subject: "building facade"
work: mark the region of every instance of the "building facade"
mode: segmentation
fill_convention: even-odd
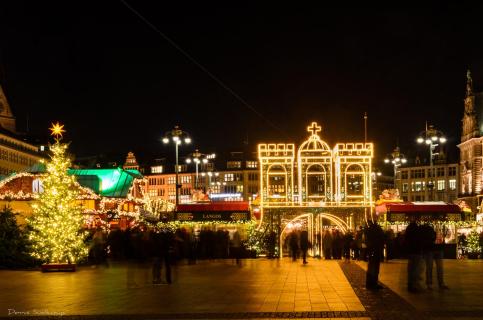
[[[18,135],[16,129],[16,120],[11,110],[10,106],[0,85],[0,175],[7,176],[14,172],[18,172],[25,171],[30,168],[44,158],[43,151],[38,147],[22,140]]]
[[[483,183],[483,151],[483,92],[478,93],[473,91],[473,83],[470,71],[468,71],[467,76],[466,93],[464,101],[464,112],[462,120],[462,126],[461,143],[457,146],[460,150],[459,177],[459,193],[460,199],[464,200],[471,208],[473,212],[477,212],[477,207],[480,206],[476,197],[482,193]]]
[[[255,199],[258,194],[259,188],[259,181],[258,160],[244,157],[243,153],[232,152],[229,157],[223,165],[223,170],[216,170],[212,162],[201,165],[197,178],[196,173],[188,172],[188,166],[184,164],[179,166],[179,172],[178,177],[180,186],[179,193],[180,203],[188,203],[199,200],[226,201],[249,201]],[[150,173],[145,175],[147,180],[146,193],[150,198],[168,201],[174,203],[176,196],[175,197],[176,176],[174,172],[165,172],[166,165],[158,163],[150,167]]]
[[[431,166],[400,167],[397,173],[396,181],[402,201],[442,201],[451,203],[458,198],[458,185],[459,167],[457,163],[452,164],[437,164],[433,165],[433,175],[431,175]]]

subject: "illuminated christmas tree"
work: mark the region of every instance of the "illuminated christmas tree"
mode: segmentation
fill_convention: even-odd
[[[471,254],[478,254],[481,252],[481,248],[479,240],[479,234],[475,231],[471,231],[473,232],[470,232],[467,238],[467,252]]]
[[[32,256],[48,263],[74,263],[87,255],[88,249],[84,242],[86,234],[83,230],[84,220],[81,207],[76,204],[78,189],[74,176],[67,175],[71,162],[66,154],[67,144],[59,143],[62,137],[63,127],[57,123],[50,129],[57,142],[49,147],[52,154],[51,159],[46,165],[47,173],[42,179],[43,192],[39,194],[38,203],[34,208],[32,217],[28,220],[31,228],[30,239],[32,243]]]

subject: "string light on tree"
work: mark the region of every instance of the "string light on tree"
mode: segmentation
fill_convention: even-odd
[[[38,202],[33,209],[33,215],[28,221],[31,228],[30,237],[32,244],[32,256],[48,263],[75,263],[87,255],[88,249],[84,242],[87,234],[83,230],[84,220],[81,207],[76,204],[79,190],[74,176],[67,173],[71,163],[66,153],[68,145],[61,142],[64,125],[52,124],[51,133],[56,142],[50,146],[51,158],[46,165],[47,173],[42,177],[43,191],[38,198]]]

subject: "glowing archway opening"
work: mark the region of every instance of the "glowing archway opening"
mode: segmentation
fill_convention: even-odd
[[[313,226],[314,220],[313,222],[314,213],[305,213],[307,214],[302,214],[294,218],[287,223],[282,230],[280,234],[280,257],[283,258],[283,236],[286,230],[289,225],[291,226],[295,225],[295,222],[302,219],[307,218],[307,227],[309,234],[309,239],[313,245],[314,243],[314,238],[315,238]],[[319,223],[321,224],[323,217],[331,221],[345,234],[349,228],[346,222],[340,218],[332,214],[326,213],[320,213],[316,215],[320,221],[316,223],[316,231],[320,229]]]

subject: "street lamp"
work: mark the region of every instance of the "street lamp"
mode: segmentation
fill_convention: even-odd
[[[429,146],[430,158],[430,180],[428,183],[428,187],[430,190],[430,196],[432,201],[434,184],[433,159],[434,156],[440,154],[434,152],[435,148],[440,144],[444,144],[447,140],[443,132],[439,131],[440,130],[435,129],[433,125],[426,125],[426,129],[419,134],[417,141],[420,144],[425,144]]]
[[[198,189],[199,183],[198,184],[199,178],[199,172],[198,167],[200,163],[207,164],[209,161],[209,159],[213,159],[217,156],[214,153],[210,154],[206,154],[200,153],[197,148],[191,155],[191,157],[186,158],[186,163],[190,164],[191,162],[195,163],[196,170],[195,183],[195,189]]]
[[[394,184],[394,188],[397,189],[396,178],[397,180],[397,168],[406,163],[407,161],[405,155],[400,152],[400,148],[396,147],[392,153],[387,156],[384,160],[384,163],[393,165]]]
[[[174,143],[175,147],[175,154],[176,158],[175,175],[176,173],[175,180],[176,185],[175,188],[175,195],[176,199],[175,201],[177,207],[179,204],[179,189],[181,186],[179,183],[179,175],[178,152],[178,147],[183,144],[191,144],[191,139],[187,133],[178,128],[180,127],[175,125],[175,128],[165,134],[162,140],[164,144]]]

